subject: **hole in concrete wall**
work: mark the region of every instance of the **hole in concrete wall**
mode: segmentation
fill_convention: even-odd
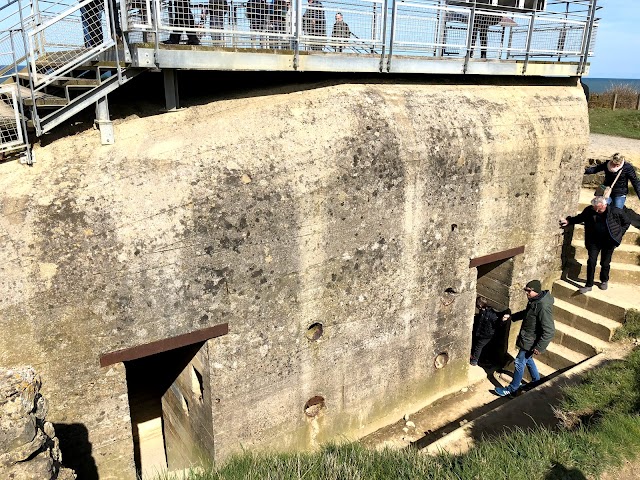
[[[315,323],[311,325],[310,325],[306,333],[306,337],[311,341],[316,341],[322,337],[323,333],[323,325],[320,323]]]
[[[443,305],[447,306],[451,304],[455,299],[458,292],[455,288],[450,287],[446,289],[445,290],[441,298],[441,301]]]
[[[202,375],[196,368],[192,366],[191,369],[191,375],[192,391],[194,398],[202,403],[204,392],[203,379]]]
[[[452,224],[451,227],[451,231],[454,232],[457,230],[458,226],[457,224]]]
[[[449,360],[449,356],[447,352],[441,352],[435,357],[434,364],[435,368],[440,369],[447,365]]]
[[[309,417],[316,417],[325,407],[325,399],[321,396],[314,396],[307,401],[304,407],[305,414]]]

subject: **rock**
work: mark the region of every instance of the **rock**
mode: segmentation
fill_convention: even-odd
[[[406,427],[411,428],[415,428],[415,423],[411,421],[407,421],[406,423]]]
[[[466,387],[465,387],[461,389],[461,392],[465,393],[468,392],[469,389]]]
[[[408,434],[409,429],[407,427],[403,427],[402,431],[406,434],[407,432]]]
[[[77,477],[72,470],[63,468],[61,464],[61,454],[53,425],[44,420],[48,409],[47,403],[40,393],[41,379],[31,367],[23,367],[15,369],[0,368],[0,479],[27,480],[72,480]]]

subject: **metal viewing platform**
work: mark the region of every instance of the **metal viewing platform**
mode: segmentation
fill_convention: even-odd
[[[248,0],[193,0],[6,0],[0,7],[0,136],[0,153],[19,152],[26,164],[33,161],[26,137],[31,128],[38,137],[87,107],[96,104],[96,123],[101,131],[103,143],[114,143],[106,95],[147,69],[164,71],[167,108],[177,108],[176,69],[263,71],[357,72],[536,76],[580,76],[587,73],[589,56],[593,53],[598,24],[596,0]]]

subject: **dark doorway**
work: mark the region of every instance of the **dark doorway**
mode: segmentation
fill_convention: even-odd
[[[135,460],[137,473],[144,478],[153,478],[166,469],[173,470],[184,469],[208,457],[213,458],[213,436],[208,354],[206,341],[193,344],[133,360],[125,361]]]
[[[499,312],[506,310],[509,306],[510,300],[510,289],[512,284],[513,270],[513,257],[508,258],[484,264],[477,266],[477,278],[476,291],[477,295],[485,297],[492,308]],[[506,362],[506,357],[511,321],[499,323],[494,336],[491,340],[483,349],[480,358],[480,363],[495,365],[501,368]]]

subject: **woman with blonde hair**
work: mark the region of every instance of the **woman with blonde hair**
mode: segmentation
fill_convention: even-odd
[[[610,160],[604,163],[591,167],[585,169],[585,174],[594,174],[604,170],[605,174],[605,179],[603,183],[603,187],[611,187],[611,192],[609,198],[609,203],[613,206],[622,209],[625,203],[626,197],[628,193],[628,182],[630,181],[640,200],[640,182],[636,174],[634,166],[630,163],[619,153],[615,153]]]

